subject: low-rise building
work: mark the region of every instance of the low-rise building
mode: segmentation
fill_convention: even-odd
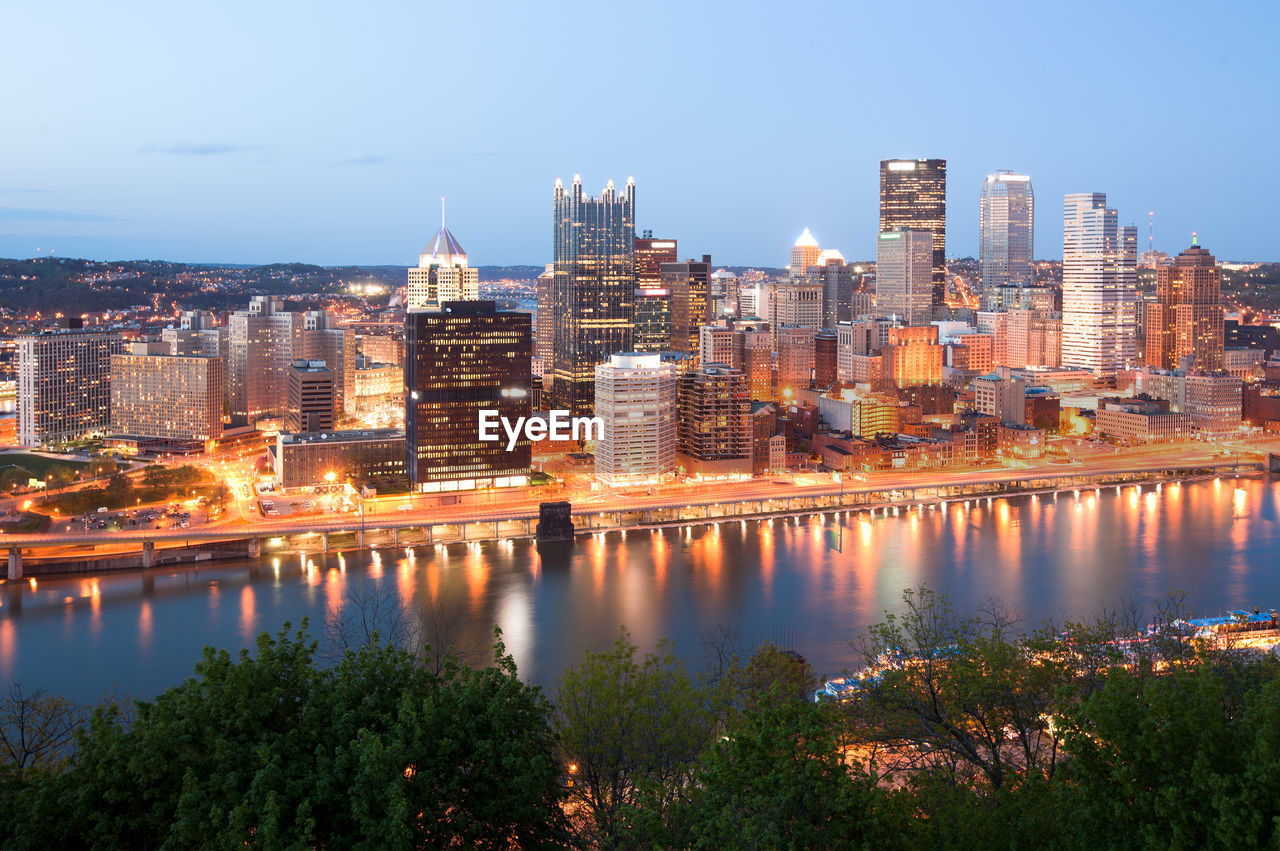
[[[1178,442],[1190,438],[1192,433],[1192,420],[1189,414],[1172,412],[1156,401],[1120,397],[1099,400],[1095,428],[1096,433],[1119,440],[1137,444]]]
[[[278,435],[274,449],[277,480],[285,489],[346,482],[361,484],[387,476],[406,475],[405,431],[397,429],[377,429],[312,433],[283,433]]]

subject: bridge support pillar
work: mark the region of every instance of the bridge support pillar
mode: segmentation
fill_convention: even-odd
[[[142,565],[144,569],[153,567],[155,562],[155,545],[153,541],[145,541],[143,544],[142,559]]]
[[[323,552],[326,554],[328,554],[330,547],[329,532],[327,531],[321,532],[322,536]]]
[[[259,558],[261,555],[261,539],[256,537],[251,537],[248,542],[248,558]]]
[[[393,546],[399,546],[399,533],[400,529],[398,527],[393,529]]]
[[[21,548],[17,547],[9,547],[8,559],[7,576],[8,580],[19,580],[23,578],[23,568],[22,563]]]
[[[463,542],[467,542],[467,523],[463,522],[460,527],[461,539]]]
[[[365,540],[364,531],[362,528],[358,533],[357,541],[359,550],[363,550],[365,547]]]

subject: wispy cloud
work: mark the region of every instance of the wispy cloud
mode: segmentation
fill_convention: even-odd
[[[69,222],[114,221],[117,217],[75,211],[61,210],[46,210],[0,206],[0,221],[9,222],[41,222],[56,221]]]
[[[200,143],[199,143],[177,143],[169,145],[155,146],[144,150],[148,152],[158,152],[172,155],[185,156],[209,156],[267,150],[272,146],[261,144]]]
[[[334,165],[343,166],[370,165],[377,165],[385,163],[387,161],[386,157],[380,155],[364,154],[358,154],[339,161]]]

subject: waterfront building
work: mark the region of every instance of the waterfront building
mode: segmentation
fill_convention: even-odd
[[[62,330],[21,335],[16,338],[18,377],[16,391],[18,444],[32,447],[69,442],[103,434],[110,426],[110,391],[111,357],[121,352],[124,344],[120,335],[116,332],[84,329],[80,319],[67,319]]]
[[[1224,369],[1224,314],[1221,295],[1221,268],[1211,254],[1193,240],[1192,246],[1180,253],[1171,265],[1161,265],[1156,270],[1156,301],[1146,303],[1145,342],[1146,366],[1171,370],[1183,366],[1183,358],[1190,358],[1192,369],[1214,371]]]
[[[869,438],[881,433],[894,434],[900,430],[900,404],[896,397],[867,390],[844,388],[838,396],[826,395],[819,397],[818,404],[822,420],[836,430],[849,433],[854,436]]]
[[[821,250],[817,241],[806,227],[791,249],[788,271],[792,277],[801,278],[805,276],[809,266],[817,262]]]
[[[530,416],[532,341],[530,317],[528,313],[498,312],[493,301],[446,302],[440,311],[409,311],[405,317],[406,468],[416,490],[427,492],[451,491],[526,485],[531,472],[531,441],[522,434],[510,452],[505,438],[488,442],[480,439],[479,422],[481,411],[492,411],[509,422]]]
[[[690,476],[715,477],[751,474],[751,443],[750,402],[746,379],[740,371],[721,364],[705,364],[697,369],[686,372],[679,378],[679,412],[678,435],[680,458]]]
[[[130,441],[135,449],[180,449],[205,450],[223,434],[224,361],[217,357],[172,355],[170,344],[161,342],[129,343],[126,352],[111,355],[110,419],[113,442]]]
[[[946,280],[946,159],[892,159],[880,161],[880,204],[879,231],[883,233],[899,230],[927,231],[931,234],[932,250],[930,304],[937,307],[945,304]],[[880,313],[888,313],[882,306]]]
[[[751,401],[749,411],[751,431],[751,471],[753,476],[764,475],[779,469],[771,466],[771,442],[775,436],[781,437],[776,430],[776,409],[772,403],[761,401]],[[785,459],[785,438],[782,436],[782,454]],[[785,460],[781,465],[785,468]]]
[[[832,248],[821,252],[815,262],[807,268],[806,277],[809,281],[822,285],[822,317],[821,328],[835,328],[838,322],[853,319],[852,307],[854,284],[854,273],[852,267],[848,266],[840,253]]]
[[[552,408],[570,411],[572,416],[589,415],[593,409],[594,368],[613,354],[633,350],[635,182],[629,177],[622,193],[618,194],[611,179],[598,199],[583,195],[581,179],[576,174],[567,190],[558,178],[554,187],[554,276],[552,297],[555,320],[551,377]]]
[[[1195,429],[1208,433],[1225,434],[1238,430],[1243,418],[1243,383],[1241,379],[1226,372],[1187,372],[1183,370],[1162,370],[1149,367],[1134,373],[1134,392],[1145,394],[1153,398],[1167,400],[1172,411],[1190,414]]]
[[[299,359],[291,363],[287,371],[288,399],[284,425],[286,430],[292,432],[319,432],[332,430],[334,426],[334,412],[336,403],[335,376],[324,360]]]
[[[595,411],[603,422],[603,436],[594,443],[595,476],[606,485],[655,484],[674,470],[677,444],[677,375],[674,365],[662,363],[659,354],[613,354],[609,362],[596,366]]]
[[[442,222],[440,228],[420,254],[417,268],[409,268],[406,305],[409,310],[427,309],[436,311],[445,301],[475,300],[479,298],[478,270],[469,266],[467,254],[444,224],[442,207]]]
[[[276,477],[280,486],[288,489],[350,483],[358,487],[386,476],[403,476],[405,472],[405,431],[397,429],[362,430],[290,433],[278,433],[274,447]]]
[[[283,300],[274,296],[252,296],[247,310],[233,312],[228,324],[228,347],[227,376],[229,409],[233,420],[253,424],[259,421],[282,417],[287,399],[287,371],[292,361],[301,356],[304,314],[285,310]]]
[[[1100,399],[1096,414],[1095,433],[1120,440],[1138,444],[1175,442],[1190,439],[1193,433],[1191,416],[1185,413],[1169,411],[1168,407],[1148,400],[1128,398]]]
[[[661,287],[669,292],[671,337],[668,350],[693,355],[698,352],[700,327],[713,321],[709,296],[710,279],[712,272],[710,255],[703,255],[701,261],[691,260],[662,263],[660,269]]]
[[[1107,208],[1105,193],[1080,193],[1066,195],[1064,205],[1062,353],[1062,364],[1089,369],[1099,376],[1112,375],[1122,369],[1131,368],[1137,361],[1137,326],[1136,227],[1118,227],[1116,210]]]
[[[932,299],[933,239],[929,232],[917,230],[896,230],[880,233],[877,239],[876,306],[879,313],[897,318],[910,325],[928,324],[932,317]]]
[[[998,311],[1002,288],[1018,289],[1032,287],[1035,283],[1033,266],[1034,252],[1034,194],[1029,177],[1008,171],[999,171],[986,177],[980,193],[979,227],[979,262],[980,290],[985,308]]]

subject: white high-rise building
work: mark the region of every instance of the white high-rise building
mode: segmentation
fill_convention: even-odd
[[[795,277],[803,277],[806,273],[807,268],[817,262],[821,252],[819,244],[806,227],[791,249],[789,268],[790,274]]]
[[[933,299],[933,237],[930,231],[899,229],[878,234],[877,242],[876,291],[876,309],[882,315],[895,317],[910,325],[923,325],[931,322]]]
[[[1137,317],[1138,303],[1136,261],[1136,226],[1118,227],[1116,210],[1107,208],[1105,193],[1079,193],[1065,195],[1063,250],[1062,365],[1087,369],[1101,376],[1134,366],[1137,360]]]
[[[438,310],[445,301],[478,300],[478,270],[469,266],[466,252],[444,225],[442,205],[442,225],[425,249],[420,253],[418,267],[409,269],[406,307],[410,310]]]
[[[83,329],[77,325],[65,330],[18,336],[16,340],[18,367],[17,396],[17,442],[25,447],[63,443],[102,434],[109,427],[111,392],[111,357],[123,350],[123,340],[119,333]]]
[[[1030,177],[1007,171],[999,171],[986,177],[980,196],[980,236],[979,257],[981,289],[986,309],[993,309],[993,299],[999,286],[1031,287],[1034,283],[1033,259],[1034,253],[1034,196]]]
[[[675,468],[677,441],[678,402],[676,369],[673,364],[664,364],[658,354],[611,354],[610,360],[595,367],[595,414],[603,420],[603,437],[595,442],[595,474],[600,481],[608,485],[655,483]]]

